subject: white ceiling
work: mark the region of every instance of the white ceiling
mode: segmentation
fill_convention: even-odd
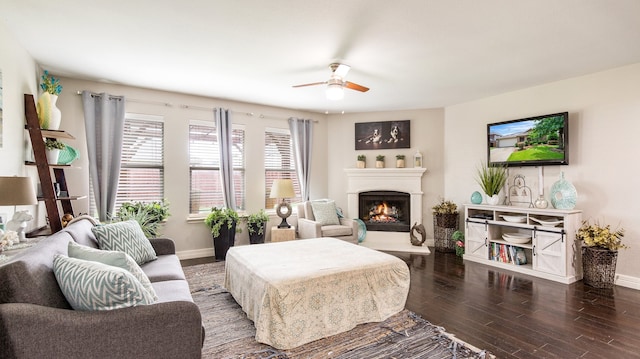
[[[358,112],[441,107],[629,64],[640,62],[640,0],[409,0],[395,1],[373,0],[112,0],[96,2],[83,0],[1,0],[0,19],[42,67],[58,75],[318,112]],[[366,94],[347,89],[344,101],[325,100],[323,86],[295,88],[291,85],[328,80],[330,73],[328,65],[335,60],[351,65],[347,80],[372,88]]]

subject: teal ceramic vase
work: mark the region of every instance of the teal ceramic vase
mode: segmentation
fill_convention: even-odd
[[[576,189],[571,182],[565,180],[563,171],[560,174],[560,179],[552,185],[550,199],[552,204],[554,208],[559,209],[574,209],[577,201],[577,193]]]

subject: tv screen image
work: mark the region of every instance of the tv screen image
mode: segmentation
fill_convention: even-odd
[[[487,124],[488,152],[488,165],[524,166],[568,165],[568,112],[559,113]]]

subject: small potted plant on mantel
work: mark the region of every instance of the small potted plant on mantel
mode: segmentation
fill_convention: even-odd
[[[65,144],[56,140],[57,139],[47,138],[45,141],[46,156],[48,164],[58,164],[58,160],[60,151],[65,148]]]
[[[384,168],[384,162],[385,156],[383,155],[377,155],[376,158],[376,168]]]
[[[405,166],[405,155],[396,155],[396,167],[399,168],[404,168]]]
[[[364,155],[358,155],[357,158],[357,168],[366,168],[366,156]]]

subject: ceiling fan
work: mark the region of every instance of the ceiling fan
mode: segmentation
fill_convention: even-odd
[[[326,95],[328,100],[341,100],[344,96],[344,88],[346,88],[362,92],[367,92],[369,88],[355,83],[344,80],[351,67],[347,65],[338,63],[331,63],[329,66],[332,71],[332,75],[327,81],[296,85],[293,86],[294,88],[327,84]]]

